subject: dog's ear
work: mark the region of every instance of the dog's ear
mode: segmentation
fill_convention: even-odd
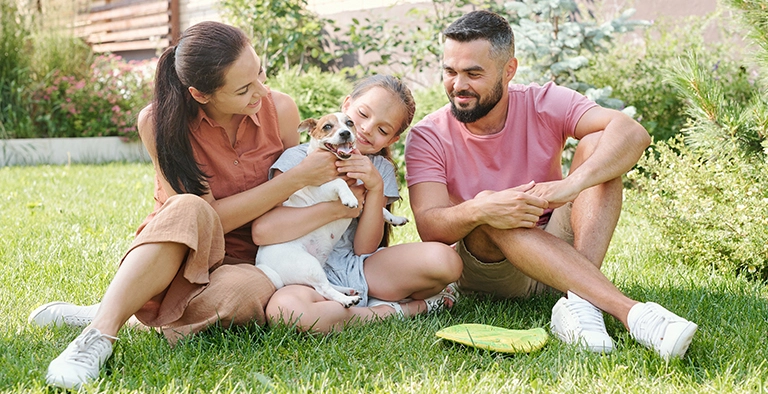
[[[298,133],[308,132],[309,131],[315,128],[317,124],[317,120],[310,118],[307,119],[303,121],[302,121],[298,127]]]

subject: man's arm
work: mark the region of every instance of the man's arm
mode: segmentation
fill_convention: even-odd
[[[635,165],[645,149],[649,146],[651,140],[647,132],[641,125],[625,114],[615,110],[598,107],[593,107],[582,116],[576,126],[575,137],[580,140],[587,138],[591,139],[589,152],[583,149],[579,153],[588,156],[584,158],[574,158],[574,163],[580,162],[564,180],[537,184],[529,193],[547,199],[552,207],[557,207],[569,201],[573,201],[580,192],[588,188],[620,177]]]
[[[480,225],[486,224],[496,228],[505,229],[522,227],[533,228],[547,205],[546,200],[526,193],[533,185],[533,183],[497,192],[483,191],[474,198],[455,205],[451,204],[446,185],[435,182],[423,182],[409,186],[409,198],[419,234],[423,241],[437,241],[449,244],[459,241]]]
[[[577,178],[578,183],[584,185],[583,189],[620,177],[634,166],[650,143],[651,139],[647,131],[637,122],[627,115],[619,111],[600,107],[594,107],[586,112],[577,123],[575,137],[581,139],[589,134],[602,131],[601,136],[593,153],[574,171],[568,176]]]

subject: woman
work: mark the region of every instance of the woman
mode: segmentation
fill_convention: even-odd
[[[365,195],[362,213],[350,225],[327,260],[326,274],[333,285],[357,289],[362,299],[358,307],[344,308],[339,302],[327,300],[311,287],[294,285],[278,289],[266,307],[270,321],[296,325],[298,329],[305,331],[328,332],[341,329],[351,323],[363,323],[394,314],[407,317],[439,309],[445,304],[450,307],[456,298],[454,288],[445,286],[459,279],[462,264],[458,254],[450,247],[441,243],[411,243],[379,248],[387,237],[381,209],[399,199],[396,171],[390,158],[389,147],[397,141],[413,119],[415,106],[410,90],[399,80],[390,76],[378,75],[361,80],[344,100],[341,110],[355,123],[357,149],[351,158],[339,163],[338,170],[357,183],[358,193]],[[321,204],[303,208],[279,207],[253,221],[254,243],[261,245],[283,242],[297,238],[339,217],[344,212],[338,203]],[[274,174],[288,173],[306,157],[307,145],[300,145],[286,151],[272,167]]]
[[[253,263],[257,247],[251,240],[250,222],[282,202],[295,191],[307,185],[319,185],[338,176],[333,155],[324,151],[311,155],[294,169],[275,179],[267,181],[268,168],[285,149],[297,144],[298,110],[291,97],[266,89],[261,62],[244,34],[238,29],[215,22],[203,22],[187,29],[176,45],[165,50],[158,62],[154,102],[139,114],[138,130],[156,170],[155,209],[138,229],[136,238],[125,255],[90,324],[48,367],[47,384],[74,389],[96,378],[110,355],[119,330],[133,314],[144,325],[159,328],[172,345],[181,336],[200,331],[217,322],[227,325],[244,324],[253,321],[265,324],[265,305],[275,290],[273,285]],[[348,217],[356,217],[357,210],[349,210]]]

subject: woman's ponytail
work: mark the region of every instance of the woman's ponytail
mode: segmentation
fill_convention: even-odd
[[[176,71],[176,46],[165,49],[158,62],[155,83],[155,92],[153,108],[155,135],[158,164],[163,174],[174,190],[178,193],[191,193],[199,196],[208,192],[205,183],[207,176],[200,168],[195,160],[189,136],[189,123],[198,113],[199,105],[192,97],[188,90],[181,81]]]

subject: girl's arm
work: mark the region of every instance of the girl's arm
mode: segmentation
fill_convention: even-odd
[[[387,200],[383,193],[384,185],[382,177],[369,158],[358,153],[353,155],[350,159],[338,163],[340,172],[345,173],[350,178],[362,181],[366,190],[363,211],[359,218],[354,240],[354,254],[359,255],[373,253],[380,245],[384,232],[383,209],[386,205]]]
[[[301,237],[322,226],[335,220],[346,218],[353,218],[359,216],[359,208],[351,209],[337,201],[319,203],[308,207],[290,207],[279,205],[253,221],[251,229],[253,241],[257,245],[266,245],[285,242]],[[277,178],[282,173],[276,169],[274,177]],[[362,192],[357,192],[358,200],[362,199]]]

